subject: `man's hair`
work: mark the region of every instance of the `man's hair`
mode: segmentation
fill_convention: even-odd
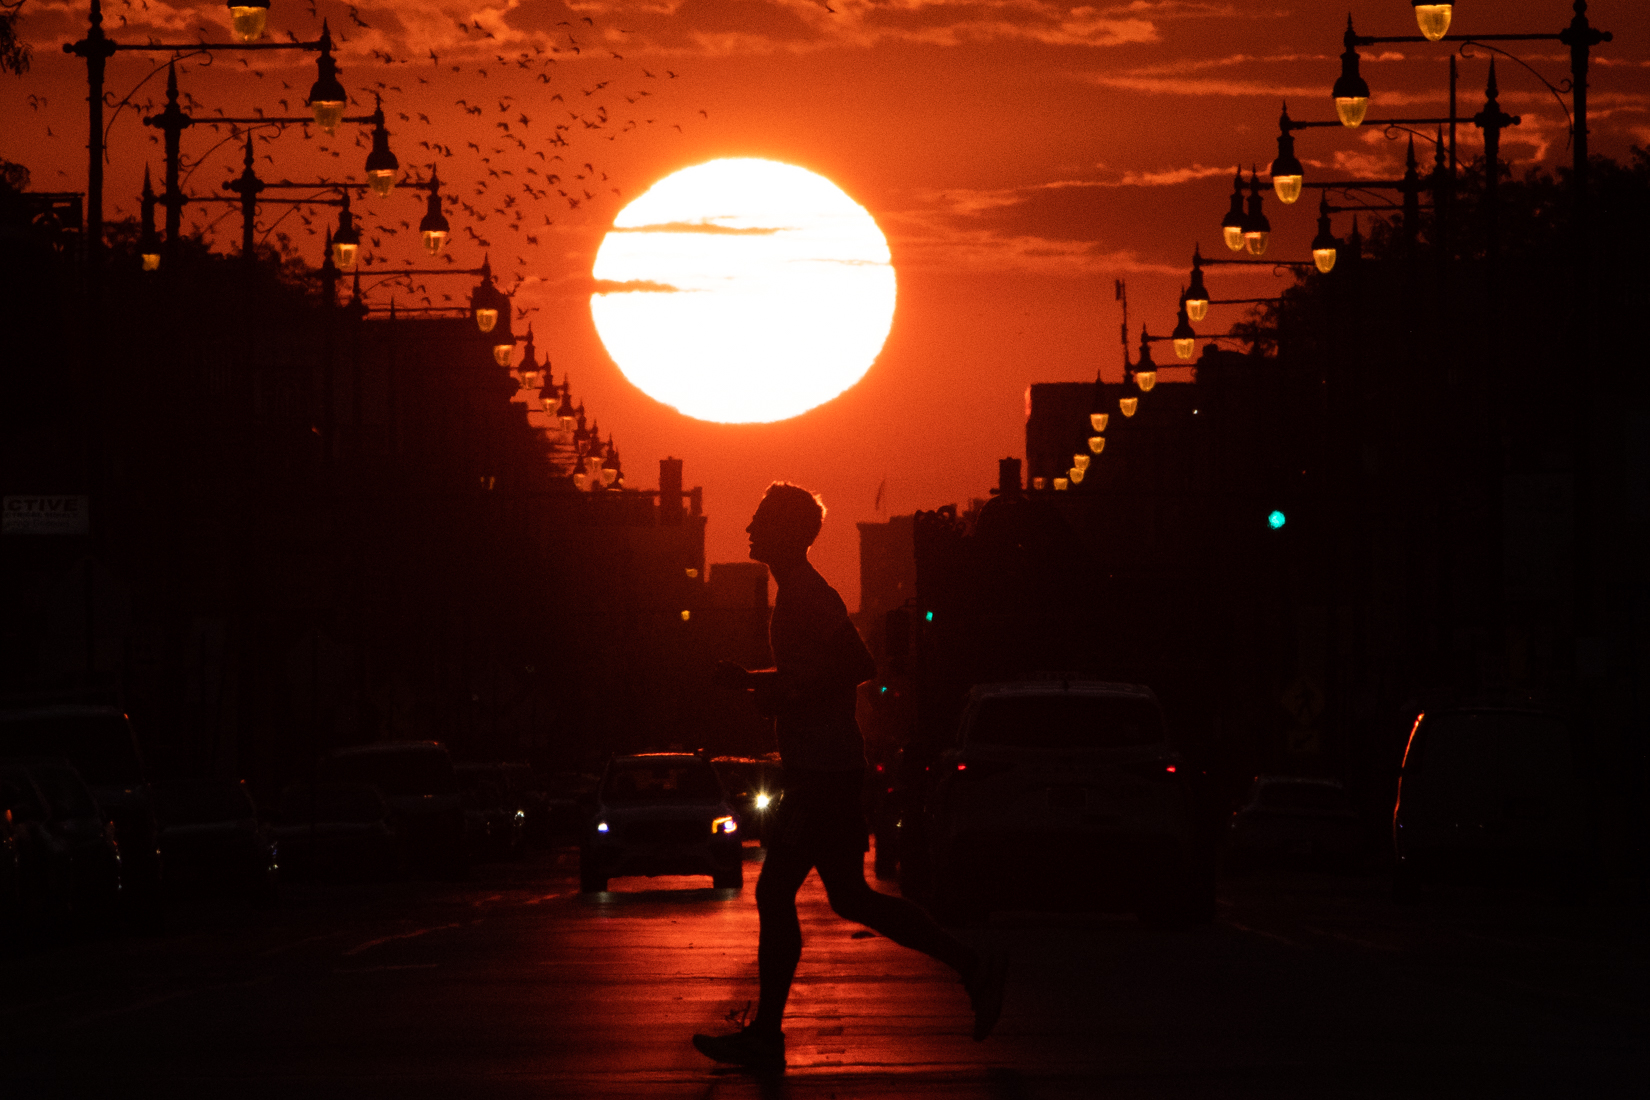
[[[823,501],[817,494],[789,482],[776,481],[770,484],[763,497],[762,507],[768,508],[782,524],[805,538],[805,545],[811,545],[820,532],[826,511]]]

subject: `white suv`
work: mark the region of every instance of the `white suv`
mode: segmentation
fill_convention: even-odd
[[[1041,908],[1055,885],[1074,887],[1083,902],[1135,911],[1144,919],[1171,924],[1212,920],[1214,909],[1214,862],[1197,846],[1185,762],[1168,744],[1159,702],[1148,687],[1068,678],[976,685],[967,698],[955,744],[933,765],[939,776],[927,805],[925,828],[931,846],[934,906],[941,919],[952,922],[985,916],[992,908]]]
[[[586,824],[580,844],[580,889],[587,893],[605,891],[609,878],[636,875],[710,875],[717,889],[738,889],[743,886],[742,849],[738,818],[710,761],[700,755],[681,753],[651,753],[614,757],[610,762],[600,784],[596,812]]]

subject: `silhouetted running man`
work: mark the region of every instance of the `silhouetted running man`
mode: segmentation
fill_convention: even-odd
[[[750,672],[730,662],[719,663],[714,679],[723,687],[755,691],[759,708],[774,716],[785,777],[784,796],[769,829],[766,858],[755,890],[761,928],[758,955],[760,998],[755,1019],[731,1035],[694,1035],[694,1047],[714,1060],[762,1069],[781,1069],[785,1060],[782,1019],[803,943],[795,899],[811,868],[818,871],[834,913],[950,965],[961,976],[975,1012],[974,1039],[983,1041],[1001,1013],[1007,958],[999,952],[979,954],[944,931],[915,903],[874,891],[864,879],[863,858],[870,845],[861,799],[865,764],[863,740],[855,719],[856,686],[876,675],[875,663],[847,615],[844,601],[809,562],[806,553],[820,531],[825,511],[815,494],[792,484],[776,482],[769,487],[748,528],[751,558],[768,564],[777,586],[769,636],[777,668]]]

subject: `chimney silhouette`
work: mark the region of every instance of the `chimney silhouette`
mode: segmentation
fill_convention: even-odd
[[[679,525],[682,521],[683,461],[672,457],[660,459],[659,487],[659,521],[661,525]]]
[[[1020,492],[1022,488],[1021,477],[1021,459],[1011,457],[999,459],[999,483],[998,488],[1000,494],[1015,494]]]

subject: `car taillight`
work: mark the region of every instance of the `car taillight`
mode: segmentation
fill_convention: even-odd
[[[984,760],[971,760],[969,761],[957,761],[953,764],[952,773],[972,779],[988,778],[1003,774],[1013,768],[1013,764],[1006,761]]]
[[[734,833],[738,827],[734,818],[730,816],[722,816],[713,820],[711,824],[711,830],[714,835]]]

